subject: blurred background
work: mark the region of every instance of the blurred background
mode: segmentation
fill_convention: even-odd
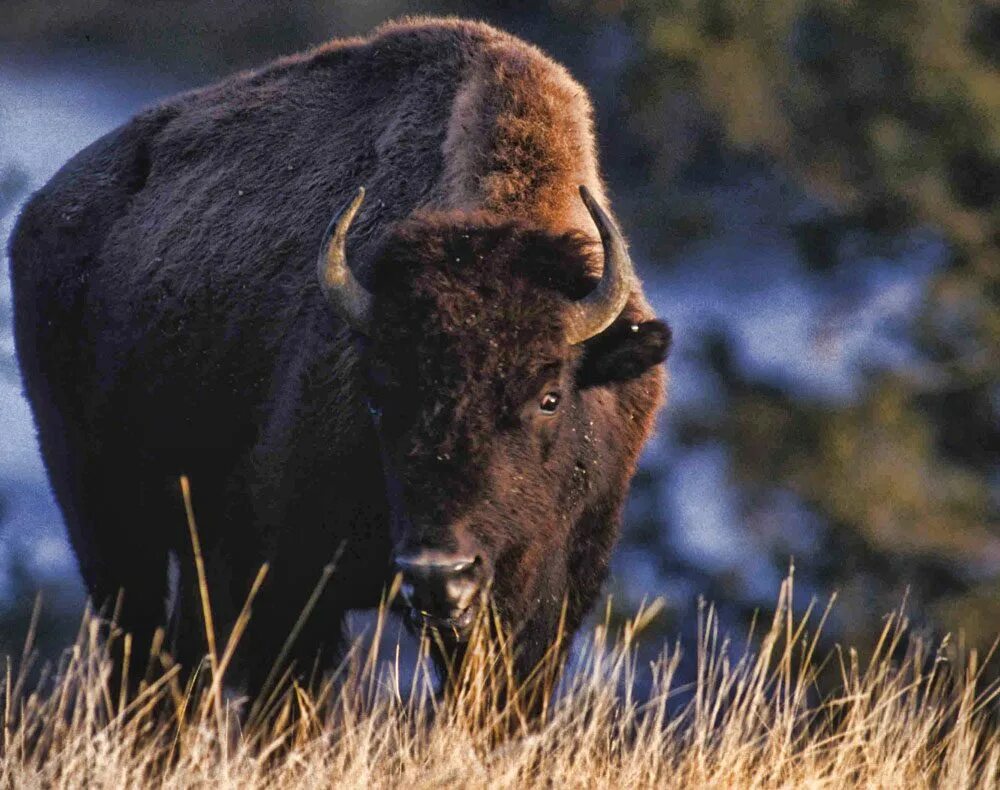
[[[902,600],[919,627],[934,635],[960,630],[970,645],[990,645],[1000,629],[1000,5],[982,0],[554,0],[550,3],[288,0],[268,4],[248,1],[6,0],[0,6],[0,238],[6,240],[20,203],[72,154],[158,98],[335,37],[364,33],[388,18],[410,13],[449,13],[486,19],[540,46],[572,71],[593,97],[602,159],[614,202],[655,308],[673,325],[672,395],[635,483],[608,590],[616,617],[632,613],[642,600],[663,596],[666,606],[646,642],[691,638],[700,595],[719,604],[723,624],[741,633],[755,610],[772,610],[780,583],[794,560],[797,608],[840,592],[826,639],[866,645]],[[10,293],[5,259],[0,280],[0,652],[18,651],[36,591],[44,590],[43,648],[68,643],[81,613],[83,594],[37,452],[29,409],[22,399],[10,333]]]

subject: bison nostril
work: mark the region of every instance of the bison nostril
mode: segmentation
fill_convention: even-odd
[[[465,573],[477,567],[481,562],[481,558],[477,555],[476,557],[469,559],[462,559],[454,562],[449,569],[452,573],[459,574]]]
[[[395,566],[397,571],[405,575],[410,574],[417,576],[464,573],[482,563],[481,556],[467,557],[446,555],[436,552],[425,551],[414,555],[405,555],[395,558]]]

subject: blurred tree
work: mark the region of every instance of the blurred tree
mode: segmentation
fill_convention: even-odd
[[[1000,620],[1000,530],[998,520],[1000,469],[1000,34],[1000,7],[985,2],[924,0],[755,0],[644,0],[620,10],[641,47],[627,86],[638,112],[631,121],[656,157],[664,144],[657,127],[670,117],[679,95],[695,95],[707,116],[707,135],[731,156],[751,154],[777,163],[837,210],[796,228],[804,261],[819,269],[852,265],[846,243],[893,244],[914,228],[931,227],[944,236],[948,259],[933,277],[911,324],[916,363],[904,368],[867,370],[862,397],[848,404],[815,403],[748,376],[726,354],[724,337],[714,362],[727,394],[720,408],[687,416],[686,434],[691,441],[724,439],[733,449],[731,474],[744,487],[747,512],[764,509],[777,491],[792,491],[825,523],[824,546],[813,565],[826,584],[844,587],[859,635],[910,585],[916,602],[948,614],[950,625],[963,626],[980,643],[994,640]],[[673,173],[651,170],[667,190]]]
[[[5,0],[0,6],[0,40],[7,48],[36,54],[40,51],[79,52],[105,57],[110,54],[200,80],[229,71],[258,65],[262,61],[320,43],[332,36],[362,33],[386,19],[406,12],[413,5],[405,0],[375,0],[359,3],[331,3],[324,0],[288,0],[267,4],[252,0],[192,0],[182,3],[165,0],[139,3],[113,0],[95,3],[90,0],[62,0],[57,4],[36,0]]]

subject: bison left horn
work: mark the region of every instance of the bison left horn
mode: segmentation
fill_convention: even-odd
[[[600,234],[604,255],[604,265],[602,277],[590,294],[572,304],[570,313],[566,320],[567,341],[572,345],[579,344],[598,334],[611,325],[624,309],[635,281],[634,269],[623,237],[609,216],[593,197],[585,185],[578,187],[582,198]]]
[[[372,318],[372,295],[356,278],[346,262],[346,237],[351,224],[364,199],[365,193],[364,187],[359,187],[356,195],[331,221],[325,232],[318,259],[318,276],[326,297],[339,316],[353,329],[363,334],[370,334]]]

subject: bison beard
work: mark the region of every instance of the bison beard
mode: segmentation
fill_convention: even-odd
[[[561,69],[532,47],[479,23],[425,20],[386,26],[369,40],[340,42],[166,102],[83,151],[27,204],[10,244],[17,347],[46,465],[89,591],[100,606],[124,591],[121,619],[141,651],[164,618],[168,556],[178,555],[180,571],[170,646],[179,660],[193,666],[204,651],[197,583],[175,481],[180,473],[191,477],[213,608],[224,639],[262,562],[272,567],[229,677],[259,689],[327,562],[338,555],[337,568],[296,640],[291,657],[302,670],[337,661],[345,611],[373,606],[398,572],[411,623],[437,627],[447,651],[459,651],[478,603],[488,599],[514,635],[519,669],[527,672],[551,644],[562,615],[569,633],[578,627],[604,579],[636,459],[662,399],[669,329],[650,314],[600,187],[585,94]],[[372,188],[372,200],[349,199],[362,179]],[[333,205],[346,206],[322,237],[321,230]],[[320,248],[319,285],[312,265]]]

